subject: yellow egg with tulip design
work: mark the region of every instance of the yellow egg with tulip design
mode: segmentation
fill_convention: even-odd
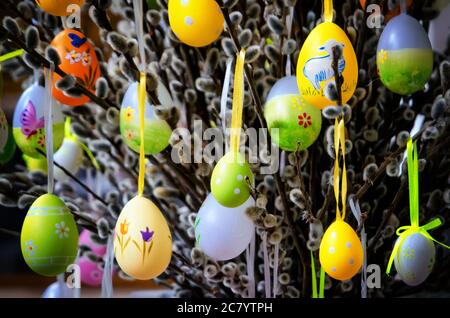
[[[161,274],[167,267],[170,262],[172,253],[172,237],[167,223],[161,212],[155,204],[149,200],[141,196],[137,196],[127,203],[120,214],[115,227],[114,242],[114,253],[117,261],[121,269],[128,275],[136,279],[142,280],[146,280],[154,278]]]

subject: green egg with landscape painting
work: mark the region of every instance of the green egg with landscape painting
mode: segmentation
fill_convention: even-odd
[[[402,95],[408,95],[421,90],[428,81],[431,75],[433,67],[433,54],[430,41],[425,31],[418,21],[407,14],[403,13],[391,20],[384,29],[379,40],[377,51],[377,66],[381,81],[388,89],[395,93]]]
[[[78,244],[78,230],[74,219],[68,208],[61,199],[52,194],[44,194],[34,201],[28,211],[23,224],[21,234],[21,246],[22,254],[27,265],[35,272],[44,276],[55,276],[65,272],[68,266],[74,262],[77,256]]]
[[[120,132],[126,144],[134,151],[139,153],[140,149],[140,130],[138,102],[138,83],[135,82],[130,85],[125,94],[121,105],[120,114]],[[169,145],[169,141],[172,131],[168,123],[164,120],[157,117],[156,115],[154,106],[150,104],[147,99],[145,106],[144,142],[144,151],[146,155],[159,153]],[[157,94],[159,94],[160,89],[157,89]]]

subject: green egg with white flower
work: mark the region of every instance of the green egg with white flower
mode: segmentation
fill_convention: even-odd
[[[220,159],[213,171],[211,179],[211,190],[212,194],[217,201],[217,202],[226,207],[233,208],[241,205],[246,202],[250,195],[250,190],[246,180],[248,177],[250,184],[254,184],[254,177],[249,165],[246,161],[244,156],[239,153],[230,152]]]
[[[78,242],[78,230],[74,219],[68,208],[61,199],[52,194],[44,194],[34,201],[27,213],[22,227],[21,236],[21,248],[22,254],[27,265],[35,272],[44,276],[55,276],[65,272],[68,265],[73,264],[77,256]]]

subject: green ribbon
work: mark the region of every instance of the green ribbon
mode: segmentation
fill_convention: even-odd
[[[323,268],[324,267],[321,267],[320,271],[319,292],[317,289],[317,279],[316,274],[315,263],[313,253],[314,252],[310,251],[311,261],[312,281],[312,298],[324,298],[324,294],[325,276],[325,272]]]
[[[386,272],[389,275],[394,259],[400,247],[406,238],[412,234],[419,233],[431,240],[450,250],[450,246],[444,244],[434,239],[427,231],[437,228],[442,224],[442,220],[439,217],[434,219],[422,226],[419,225],[419,202],[418,161],[418,155],[416,142],[413,143],[411,137],[407,144],[407,153],[408,175],[409,191],[410,213],[410,225],[399,227],[396,232],[399,237],[395,244],[389,260]]]
[[[5,54],[0,56],[0,62],[4,62],[5,61],[21,55],[24,53],[24,49],[19,49]]]

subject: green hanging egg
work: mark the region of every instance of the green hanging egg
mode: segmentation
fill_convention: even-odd
[[[138,102],[138,83],[134,82],[129,87],[124,96],[120,111],[120,132],[126,144],[134,151],[139,153],[140,149],[140,130]],[[164,120],[157,117],[153,105],[152,107],[147,100],[145,105],[144,136],[144,149],[145,154],[158,154],[169,145],[169,141],[172,131],[168,123]]]
[[[28,266],[35,272],[44,276],[55,276],[65,272],[68,265],[74,263],[77,254],[78,244],[78,232],[76,224],[72,215],[67,207],[61,199],[52,194],[44,194],[34,201],[29,210],[26,216],[22,227],[21,238],[21,246],[22,254]]]
[[[11,127],[9,127],[6,117],[2,109],[0,107],[0,164],[6,164],[14,155],[16,149],[16,145],[13,136]]]
[[[211,190],[212,194],[217,201],[217,202],[226,207],[233,208],[241,205],[246,202],[250,195],[250,190],[246,181],[246,177],[250,179],[250,184],[253,184],[254,178],[251,170],[243,155],[233,152],[229,152],[219,160],[213,171],[211,179]]]
[[[313,106],[300,95],[295,76],[287,76],[277,81],[269,93],[265,107],[264,113],[272,140],[277,145],[283,150],[288,151],[296,151],[299,143],[301,151],[307,148],[319,137],[321,127],[321,112],[319,108]]]

